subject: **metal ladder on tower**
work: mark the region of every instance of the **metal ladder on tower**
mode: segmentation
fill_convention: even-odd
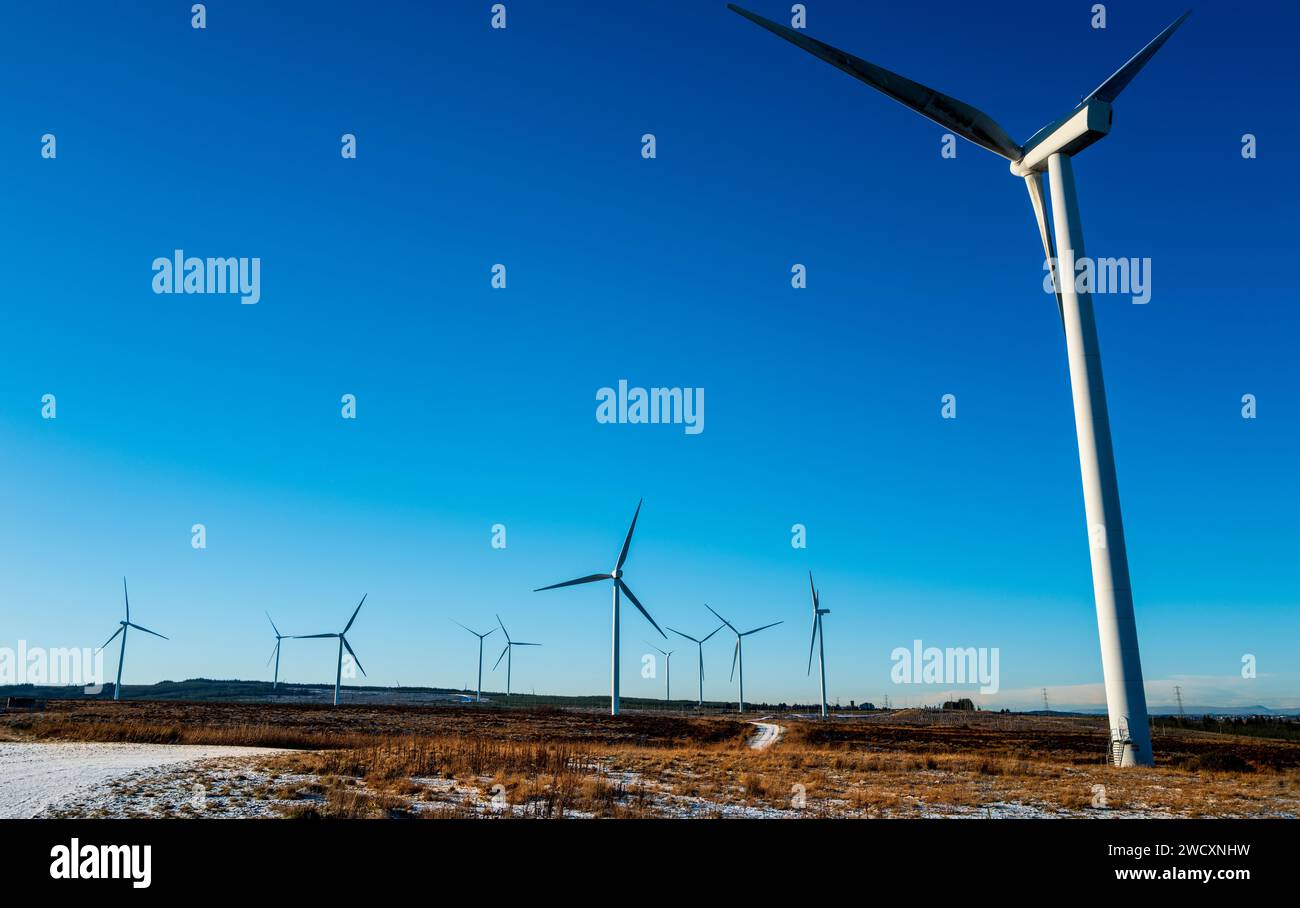
[[[1126,721],[1121,718],[1119,726],[1111,729],[1109,756],[1112,766],[1118,767],[1122,765],[1125,748],[1131,744]]]

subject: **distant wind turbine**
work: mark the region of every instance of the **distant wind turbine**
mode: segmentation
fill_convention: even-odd
[[[704,674],[702,650],[703,643],[712,637],[725,626],[725,622],[703,638],[699,639],[669,627],[669,630],[678,635],[697,644],[698,652],[699,707],[703,707],[703,686]]]
[[[457,621],[453,621],[458,625],[478,638],[478,650],[479,654],[478,667],[478,684],[475,702],[481,702],[481,686],[483,659],[483,642],[486,637],[495,632],[496,629],[491,629],[487,632],[482,634],[464,625]]]
[[[133,628],[166,639],[170,639],[163,635],[131,622],[130,617],[129,598],[125,576],[123,582],[126,619],[120,622],[118,630],[98,649],[102,651],[114,638],[121,634],[122,638],[120,646],[119,663],[114,691],[114,700],[119,700],[121,691],[121,681],[124,659],[125,647],[128,628]]]
[[[513,641],[505,627],[499,615],[497,615],[498,622],[505,635],[507,643],[493,668],[494,672],[503,658],[507,660],[507,680],[506,697],[510,697],[511,689],[512,652],[514,646],[540,646],[540,643]]]
[[[611,680],[611,715],[619,715],[619,689],[620,591],[625,594],[643,615],[666,640],[666,635],[631,591],[623,579],[623,566],[627,557],[630,543],[643,500],[638,505],[613,571],[609,573],[598,573],[541,588],[534,591],[540,591],[604,580],[613,580]]]
[[[671,656],[674,651],[665,651],[652,644],[646,643],[660,653],[665,656],[666,664],[666,686],[665,701],[671,701],[670,690]]]
[[[744,709],[743,682],[743,649],[742,642],[744,637],[755,634],[761,631],[782,624],[782,620],[740,633],[737,628],[706,604],[708,609],[736,634],[736,643],[733,658],[731,677],[735,679],[738,663],[739,665],[739,688],[738,711],[743,713]]]
[[[812,633],[808,663],[808,674],[810,674],[814,644],[818,646],[820,671],[820,713],[823,718],[828,717],[828,706],[827,701],[824,650],[824,633],[822,627],[822,616],[830,613],[828,609],[821,609],[819,605],[819,593],[813,584],[813,578],[810,570],[809,576],[812,599]]]
[[[334,706],[339,705],[341,678],[342,655],[345,647],[365,677],[366,674],[358,658],[348,642],[345,635],[353,624],[366,598],[365,594],[341,633],[326,633],[311,635],[296,635],[294,639],[306,639],[337,638],[339,642],[334,697]]]
[[[274,658],[275,668],[273,684],[273,690],[278,687],[278,670],[280,662],[281,641],[290,636],[281,634],[268,613],[265,613],[273,629],[276,641],[270,658],[268,658],[268,667]]]

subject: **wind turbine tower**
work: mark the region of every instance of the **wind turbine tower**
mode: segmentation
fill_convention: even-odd
[[[103,650],[108,644],[120,634],[122,638],[120,646],[119,661],[114,689],[114,700],[120,700],[121,688],[121,682],[128,629],[133,628],[164,639],[170,639],[162,635],[130,621],[129,595],[125,576],[123,580],[125,612],[125,620],[119,622],[119,627],[99,649]]]
[[[273,680],[273,691],[278,687],[278,672],[280,661],[281,641],[289,636],[281,634],[268,613],[265,613],[273,629],[275,637],[275,644],[271,656],[268,660],[268,667],[273,658],[275,665]]]
[[[491,629],[487,632],[482,634],[464,625],[457,621],[455,623],[478,638],[478,664],[477,687],[475,702],[481,702],[481,697],[483,657],[483,642],[486,637],[495,632],[495,628]]]
[[[706,607],[728,627],[736,634],[736,642],[734,651],[731,678],[735,679],[738,665],[739,667],[738,707],[738,712],[744,713],[743,676],[743,638],[783,623],[783,621],[779,621],[746,631],[741,633],[737,628],[706,604]]]
[[[661,635],[667,637],[623,580],[623,567],[627,558],[631,540],[643,499],[638,504],[614,569],[609,573],[598,573],[540,588],[534,591],[540,591],[606,580],[612,581],[612,635],[611,658],[611,715],[619,715],[619,692],[620,688],[619,667],[620,635],[620,592],[624,594]]]
[[[674,651],[665,651],[647,642],[654,649],[665,657],[665,675],[666,679],[665,700],[668,703],[671,699],[670,691],[671,669],[671,656]]]
[[[828,718],[828,707],[826,691],[826,683],[824,649],[824,634],[822,626],[822,616],[829,614],[829,610],[820,608],[819,601],[819,592],[813,584],[813,578],[810,570],[809,575],[812,603],[812,636],[810,642],[810,647],[807,673],[810,675],[814,645],[818,648],[820,672],[820,714],[822,718]]]
[[[362,675],[366,676],[364,669],[345,636],[352,626],[366,598],[364,594],[362,598],[342,632],[336,633],[326,633],[311,635],[297,635],[294,639],[310,639],[337,638],[339,642],[336,670],[336,681],[334,691],[334,705],[338,706],[340,701],[341,671],[343,652],[345,648],[356,664]]]
[[[514,646],[540,646],[540,643],[513,641],[498,615],[498,622],[506,638],[506,645],[493,668],[494,672],[504,657],[507,664],[507,679],[506,696],[509,697],[511,692],[512,653]]]
[[[1040,129],[1021,147],[988,114],[966,103],[729,3],[730,9],[955,133],[1009,161],[1011,174],[1024,179],[1054,283],[1069,367],[1103,671],[1115,763],[1122,766],[1153,765],[1153,758],[1112,442],[1095,320],[1090,294],[1075,283],[1076,263],[1085,260],[1082,230],[1072,158],[1110,133],[1113,120],[1112,104],[1191,12],[1175,20],[1069,112]],[[1053,230],[1049,232],[1043,182],[1044,173],[1049,181]]]
[[[703,708],[703,688],[704,672],[702,651],[703,643],[704,643],[727,625],[721,624],[706,636],[700,639],[694,637],[669,627],[669,630],[678,635],[697,644],[698,652],[698,669],[699,695],[698,706]]]

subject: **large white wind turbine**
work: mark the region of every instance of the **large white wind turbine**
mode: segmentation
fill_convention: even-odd
[[[506,658],[507,666],[507,679],[506,696],[509,697],[511,692],[512,653],[515,646],[540,646],[540,643],[524,642],[512,640],[499,615],[497,615],[498,622],[506,638],[506,645],[493,668],[494,672],[502,660]]]
[[[326,633],[311,635],[295,635],[295,639],[337,638],[339,641],[336,671],[336,681],[334,693],[334,706],[339,705],[341,678],[342,657],[345,647],[365,677],[366,674],[358,658],[348,642],[345,635],[353,624],[366,598],[365,594],[341,633]]]
[[[818,646],[820,670],[820,713],[823,718],[828,717],[828,706],[827,701],[824,650],[824,633],[822,627],[822,616],[829,614],[829,609],[821,609],[819,603],[819,593],[813,584],[813,578],[810,570],[809,576],[812,599],[812,632],[808,662],[808,674],[810,674],[814,646]]]
[[[486,637],[495,632],[495,628],[481,634],[464,625],[457,621],[453,622],[457,624],[478,638],[478,683],[475,702],[481,702],[482,671],[483,661],[483,642]]]
[[[670,627],[667,629],[680,636],[697,644],[698,652],[698,667],[699,695],[698,706],[703,707],[703,686],[704,674],[702,650],[703,643],[712,637],[726,625],[722,624],[703,638],[699,639]]]
[[[783,621],[779,621],[746,631],[741,633],[737,628],[706,604],[707,608],[736,634],[736,639],[731,676],[734,680],[739,664],[738,712],[744,713],[743,681],[743,638],[783,623]]]
[[[671,677],[671,656],[674,651],[665,651],[652,644],[646,643],[665,657],[665,675],[666,679],[665,700],[667,702],[671,701],[671,689],[670,685]]]
[[[275,666],[273,685],[273,690],[278,687],[278,670],[280,662],[281,641],[289,637],[289,635],[282,635],[267,612],[266,614],[275,634],[275,644],[270,658],[268,658],[268,667],[274,658]]]
[[[611,715],[619,715],[619,691],[620,591],[628,597],[634,605],[666,640],[665,634],[632,592],[623,579],[623,566],[627,557],[630,543],[643,500],[638,505],[613,571],[609,573],[599,573],[536,589],[540,591],[604,580],[613,580],[611,680]]]
[[[1037,222],[1039,235],[1056,283],[1058,307],[1064,331],[1071,384],[1104,677],[1114,760],[1119,766],[1151,765],[1153,760],[1115,466],[1095,320],[1089,292],[1075,285],[1076,262],[1085,254],[1071,157],[1110,133],[1113,101],[1190,14],[1189,10],[1167,27],[1067,114],[1037,131],[1022,148],[987,114],[963,102],[728,3],[734,11],[876,89],[958,135],[1009,160],[1012,174],[1024,178]],[[1042,173],[1048,173],[1054,231],[1048,232]]]
[[[119,700],[121,691],[121,679],[124,661],[125,646],[128,628],[133,628],[166,639],[170,639],[163,635],[131,622],[130,617],[129,598],[125,576],[123,580],[125,611],[126,619],[118,623],[120,628],[98,649],[103,650],[109,643],[121,633],[122,639],[120,646],[119,663],[114,690],[114,700]]]

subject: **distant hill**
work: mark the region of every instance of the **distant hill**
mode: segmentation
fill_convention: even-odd
[[[1249,706],[1213,706],[1185,705],[1182,711],[1187,716],[1289,716],[1300,716],[1300,708],[1275,709],[1259,705]],[[1045,711],[1040,709],[1023,711],[1027,714],[1036,715],[1074,715],[1087,716],[1106,715],[1105,707],[1078,707],[1063,705],[1060,709],[1055,708]],[[1177,705],[1149,705],[1148,710],[1149,715],[1157,717],[1177,717],[1180,713]]]
[[[275,689],[270,682],[229,679],[194,678],[181,681],[164,681],[150,685],[123,685],[122,700],[141,700],[251,702],[269,701],[332,704],[334,686],[282,683]],[[341,702],[345,705],[445,705],[465,702],[473,697],[473,691],[426,687],[346,686],[342,687]],[[504,693],[484,690],[484,705],[520,707],[545,706],[596,709],[608,709],[609,695],[573,696],[512,693],[508,699]],[[20,685],[0,686],[0,696],[23,696],[41,699],[85,699],[104,700],[113,698],[113,685],[108,683],[100,694],[88,695],[81,686],[44,686]],[[621,697],[623,708],[642,710],[671,709],[679,712],[695,707],[695,700],[679,700],[668,703],[660,699]],[[747,704],[747,708],[756,711],[778,709],[798,709],[813,710],[813,706]],[[705,702],[705,712],[718,712],[734,709],[734,702]]]
[[[192,678],[180,681],[164,681],[149,685],[124,685],[122,699],[188,701],[260,702],[271,701],[331,704],[333,699],[333,685],[281,683],[275,689],[270,682],[233,679]],[[344,685],[342,695],[343,704],[436,705],[463,702],[474,692],[451,688],[362,686]],[[548,706],[588,709],[608,708],[608,694],[580,696],[512,693],[507,703],[515,707]],[[0,696],[25,696],[43,699],[113,699],[113,685],[107,684],[99,695],[89,695],[79,686],[44,686],[22,685],[0,686]],[[1236,707],[1184,706],[1185,716],[1300,716],[1300,709],[1272,709],[1262,706]],[[661,699],[621,697],[621,703],[625,708],[643,710],[669,709],[680,711],[694,708],[694,698],[666,702]],[[1074,708],[1064,705],[1060,709],[1017,711],[1028,715],[1083,716],[1105,715],[1104,708]],[[816,704],[780,704],[746,703],[748,711],[815,712]],[[735,701],[706,701],[704,712],[734,711]],[[507,702],[504,692],[484,691],[484,702],[503,707]],[[1178,717],[1177,706],[1150,707],[1152,717]],[[834,707],[833,712],[855,712],[851,707]],[[984,711],[998,711],[984,706]]]

